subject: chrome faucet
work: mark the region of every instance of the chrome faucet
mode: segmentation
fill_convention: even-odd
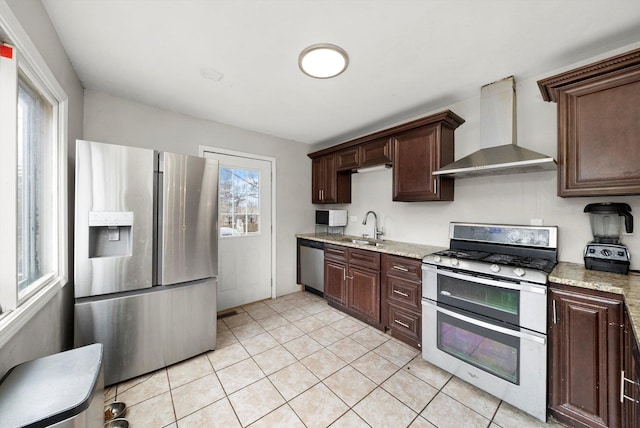
[[[380,235],[383,235],[384,233],[382,228],[378,229],[377,222],[377,216],[375,212],[373,211],[368,211],[365,215],[362,224],[365,225],[367,224],[367,221],[369,214],[373,214],[374,218],[374,239],[378,239]]]

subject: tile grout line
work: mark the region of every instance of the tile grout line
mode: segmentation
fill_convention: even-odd
[[[367,325],[361,329],[355,331],[349,335],[345,335],[345,337],[338,340],[332,343],[332,344],[337,342],[345,338],[351,338],[353,341],[366,349],[365,353],[354,360],[348,363],[336,355],[337,358],[344,362],[347,365],[340,369],[321,380],[320,381],[324,386],[342,402],[348,407],[347,411],[346,411],[335,419],[332,423],[333,424],[343,416],[350,411],[353,411],[362,420],[362,416],[357,413],[354,408],[359,403],[374,392],[376,389],[380,388],[389,394],[393,396],[392,394],[383,387],[384,382],[385,382],[393,376],[404,368],[413,358],[403,366],[397,366],[394,362],[390,361],[383,356],[375,352],[375,350],[387,343],[392,339],[391,337],[387,338],[381,343],[375,347],[371,349],[368,348],[356,339],[350,337],[368,328]],[[344,369],[345,367],[349,367],[365,377],[365,378],[370,380],[375,386],[373,389],[359,400],[352,406],[347,403],[331,389],[331,387],[324,382],[335,374]],[[372,379],[364,373],[359,370],[351,365],[352,363],[369,354],[373,353],[381,358],[382,358],[397,367],[397,369],[383,380],[379,383]],[[346,317],[343,318],[329,322],[328,323],[325,321],[323,326],[309,332],[305,332],[304,336],[300,336],[297,338],[306,336],[314,340],[311,333],[325,327],[330,327],[336,322],[338,322]],[[412,422],[418,417],[420,416],[420,412],[417,412],[410,407],[405,403],[394,396],[398,402],[407,407],[414,413],[417,415],[412,419]],[[317,385],[317,382],[316,384],[299,393],[299,394],[292,398],[293,399],[303,394],[310,389]],[[331,345],[323,345],[316,341],[318,343],[326,350],[334,355],[327,347]],[[297,339],[295,338],[285,342],[279,344],[284,347],[285,344]],[[294,356],[297,360],[299,362],[304,365],[301,359],[295,356]],[[312,314],[308,317],[314,316],[325,311],[322,311],[315,314]],[[289,366],[284,367],[277,371],[283,370],[291,365],[287,365]],[[376,331],[374,331],[382,336],[385,333],[378,333],[376,329]],[[398,344],[405,346],[404,344],[400,343]],[[407,349],[414,350],[407,347]],[[307,357],[307,354],[303,359]],[[269,330],[266,331],[269,333]],[[290,321],[290,323],[294,323]],[[274,374],[278,372],[274,372]],[[288,403],[288,401],[284,400]]]
[[[333,326],[342,320],[350,320],[362,325],[359,320],[351,317],[347,314],[338,319],[332,320],[318,320],[322,326],[307,331],[297,327],[296,323],[301,320],[314,318],[318,315],[329,310],[339,312],[335,308],[320,302],[314,298],[297,305],[294,303],[292,308],[283,310],[279,312],[266,303],[262,304],[275,312],[275,313],[258,319],[254,318],[249,311],[240,306],[238,315],[246,314],[248,318],[247,322],[238,325],[232,328],[236,328],[253,322],[263,331],[240,340],[231,327],[225,323],[226,319],[219,320],[227,327],[224,331],[229,331],[235,341],[220,348],[205,352],[209,364],[215,375],[224,395],[217,400],[210,403],[203,407],[203,409],[223,399],[229,401],[229,396],[246,388],[266,378],[270,386],[278,392],[279,396],[285,402],[248,424],[252,425],[286,405],[306,427],[300,416],[290,404],[290,402],[316,386],[321,384],[340,400],[343,404],[347,406],[347,410],[338,416],[331,424],[335,423],[351,411],[359,418],[369,425],[353,408],[371,395],[378,388],[394,397],[400,403],[410,409],[416,415],[409,424],[414,423],[440,393],[457,402],[485,419],[487,418],[445,392],[444,389],[453,379],[450,373],[448,379],[420,411],[413,410],[410,406],[385,388],[383,384],[402,371],[410,374],[421,382],[425,382],[428,385],[433,386],[405,368],[420,355],[419,351],[402,366],[398,366],[386,356],[375,351],[381,347],[388,344],[402,347],[413,352],[417,350],[385,333],[372,328],[371,332],[381,335],[385,340],[371,349],[352,336],[372,327],[365,325],[347,335]],[[248,356],[219,369],[223,370],[248,359],[257,366],[263,376],[256,380],[229,394],[220,379],[218,372],[215,368],[210,353],[220,350],[235,343],[239,344],[241,348]],[[373,383],[374,387],[371,391],[357,401],[353,406],[349,406],[340,396],[327,385],[325,381],[348,366]],[[303,368],[311,373],[318,380],[313,385],[298,393],[288,401],[276,386],[270,377],[290,367],[299,362]],[[370,354],[376,355],[394,366],[395,370],[378,383],[351,364]],[[325,351],[336,357],[340,361],[346,365],[321,379],[303,362],[304,359],[320,351]],[[293,357],[294,361],[268,375],[258,362],[255,357],[278,347],[281,348]],[[364,353],[348,363],[329,349],[332,345],[347,338],[365,349]],[[321,347],[300,358],[284,345],[301,338],[309,339]],[[264,333],[268,334],[271,339],[275,341],[275,345],[252,355],[243,341],[245,342]],[[282,342],[272,335],[273,330],[287,326],[292,326],[300,329],[302,334]],[[333,329],[343,337],[326,344],[317,340],[311,334],[327,327]],[[287,323],[268,329],[265,328],[260,322],[271,316],[278,316],[283,318]],[[168,374],[168,368],[164,368],[167,378],[174,417],[174,423],[178,424],[177,413],[173,397],[173,389]],[[281,313],[297,309],[304,311],[306,316],[291,321]],[[119,393],[116,383],[114,399],[126,391],[149,380],[151,375],[144,380],[135,384]],[[499,411],[502,401],[500,401],[489,422],[491,424]],[[313,314],[300,308],[313,304]],[[180,386],[184,386],[196,381],[209,374],[191,380]],[[237,421],[242,424],[235,408],[231,406]],[[136,405],[162,394],[160,393],[147,398]],[[201,410],[200,408],[182,417],[182,419]],[[319,305],[327,306],[320,311],[316,311]],[[284,301],[288,302],[297,298],[292,298]],[[260,307],[253,312],[260,311]],[[366,340],[363,336],[360,340]]]
[[[281,346],[294,357],[296,361],[286,366],[281,368],[275,372],[268,375],[263,371],[266,377],[274,388],[278,392],[285,402],[286,403],[273,410],[252,423],[254,423],[283,406],[288,405],[298,418],[302,421],[302,419],[298,413],[289,404],[289,402],[321,383],[333,394],[342,402],[347,406],[347,410],[330,423],[332,424],[334,423],[343,416],[351,410],[353,410],[353,407],[344,402],[341,397],[335,394],[335,392],[327,385],[323,382],[328,378],[342,369],[340,369],[326,377],[324,380],[318,378],[318,382],[301,392],[296,395],[289,400],[287,400],[273,383],[269,376],[270,376],[284,370],[294,364],[300,362],[308,371],[309,369],[301,360],[323,349],[329,352],[333,355],[335,355],[331,350],[327,349],[328,345],[326,346],[318,342],[310,336],[311,333],[327,326],[331,326],[332,322],[337,322],[344,318],[344,317],[329,323],[321,321],[324,325],[308,332],[302,330],[304,334],[295,338],[293,338],[285,342],[281,342],[270,334],[270,330],[264,329],[279,344],[275,347]],[[301,359],[291,353],[284,345],[292,341],[305,336],[313,340],[321,346],[321,349],[315,351],[308,355],[306,355]],[[298,321],[305,318],[315,317],[316,315],[329,309],[312,314],[307,313],[308,317],[304,317],[297,320]],[[336,355],[338,359],[346,364],[343,368],[348,366],[351,367],[349,362],[348,363],[338,356]],[[270,350],[265,350],[260,353],[253,355],[249,354],[252,359],[255,355],[259,355]],[[259,323],[255,318],[251,317],[263,328],[265,327]],[[294,322],[287,320],[289,324],[293,325]],[[365,327],[353,333],[354,334],[362,330],[367,327]],[[248,352],[240,340],[241,346]],[[367,350],[367,353],[374,351],[372,350]],[[287,324],[285,324],[282,326],[274,327],[276,328],[282,327]],[[253,361],[260,367],[256,360]],[[317,377],[312,371],[311,374]],[[358,344],[360,342],[354,341]],[[278,314],[282,317],[281,313]],[[349,336],[344,335],[348,338]],[[352,367],[353,369],[358,370],[356,369]],[[337,341],[332,343],[336,343]],[[305,426],[304,422],[302,422]],[[356,414],[354,410],[355,415]]]

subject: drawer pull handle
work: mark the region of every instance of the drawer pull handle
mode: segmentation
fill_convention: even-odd
[[[399,270],[404,272],[408,272],[408,269],[401,266],[395,265],[393,265],[393,269]]]
[[[407,324],[400,321],[396,319],[395,318],[394,323],[396,323],[408,329],[411,327]]]
[[[639,383],[625,377],[625,372],[621,370],[620,393],[620,402],[624,404],[624,400],[628,400],[635,403],[640,403],[638,400],[631,396],[629,396],[625,395],[625,383],[629,383],[637,388],[640,386],[640,384]]]
[[[402,292],[398,290],[394,289],[392,293],[400,295],[404,297],[409,297],[409,294]]]

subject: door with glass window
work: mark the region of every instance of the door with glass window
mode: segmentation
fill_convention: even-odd
[[[218,235],[219,239],[217,311],[272,297],[272,280],[271,185],[271,161],[205,151],[205,157],[219,160],[219,194]]]

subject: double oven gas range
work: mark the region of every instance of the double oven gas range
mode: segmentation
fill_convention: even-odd
[[[541,420],[546,422],[547,391],[547,277],[557,262],[557,227],[450,223],[450,249],[429,255],[423,258],[422,347],[423,358],[437,366],[507,402]]]

